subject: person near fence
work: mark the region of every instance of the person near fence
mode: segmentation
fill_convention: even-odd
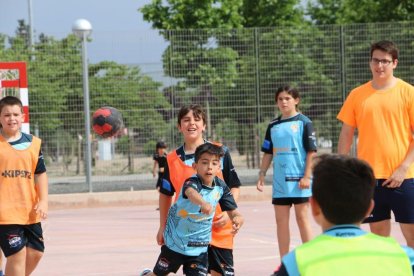
[[[282,258],[282,265],[276,276],[317,275],[413,275],[414,251],[411,247],[402,246],[394,239],[390,237],[384,237],[364,231],[360,227],[362,221],[371,211],[374,205],[373,196],[376,182],[372,168],[363,160],[344,155],[332,154],[325,154],[317,157],[313,172],[312,196],[310,202],[313,217],[322,229],[323,233],[310,241],[298,247]]]
[[[157,174],[158,176],[156,184],[156,189],[159,190],[163,177],[164,171],[166,164],[167,160],[166,159],[166,151],[167,147],[166,143],[162,141],[158,141],[156,144],[156,150],[153,156],[153,162],[154,160],[152,172],[154,179]]]
[[[142,272],[141,275],[166,275],[170,273],[176,273],[180,266],[183,266],[184,275],[208,275],[208,247],[211,237],[213,219],[217,204],[221,206],[221,210],[227,212],[231,219],[233,228],[231,229],[235,235],[242,225],[244,220],[242,216],[237,209],[237,205],[233,197],[229,188],[224,181],[216,176],[219,172],[221,167],[221,158],[225,155],[221,146],[209,143],[204,143],[197,147],[194,158],[195,161],[192,166],[197,173],[184,182],[177,201],[171,207],[168,213],[166,227],[163,235],[165,244],[161,248],[161,252],[155,265],[153,272],[147,269]]]
[[[337,117],[343,123],[338,142],[338,153],[349,154],[353,140],[355,130],[358,130],[357,156],[366,161],[372,166],[377,180],[374,197],[375,206],[372,212],[365,221],[370,224],[371,232],[384,236],[389,236],[391,232],[391,211],[399,224],[408,246],[414,247],[414,141],[413,137],[414,125],[414,87],[401,79],[394,76],[394,71],[397,67],[399,50],[394,42],[385,40],[371,44],[369,63],[373,79],[352,90],[346,99]]]
[[[6,258],[5,275],[29,275],[34,271],[44,252],[43,232],[40,220],[47,218],[48,206],[48,182],[45,165],[41,149],[41,140],[34,136],[20,131],[24,118],[22,102],[17,97],[7,96],[0,99],[0,168],[1,172],[0,179],[0,246]]]
[[[312,235],[312,231],[310,223],[309,204],[309,198],[311,194],[312,162],[317,150],[316,139],[315,134],[311,120],[296,109],[300,99],[298,90],[289,86],[283,86],[278,88],[275,94],[275,102],[281,114],[268,125],[262,148],[263,155],[259,173],[259,178],[257,184],[257,190],[263,193],[266,172],[273,160],[273,179],[272,202],[274,209],[277,228],[277,236],[280,258],[289,252],[290,240],[290,231],[289,227],[290,209],[293,204],[295,209],[296,219],[299,229],[302,241],[305,242],[311,239]],[[277,267],[274,274],[278,269]]]
[[[193,167],[195,149],[202,144],[211,142],[204,140],[203,135],[206,128],[206,115],[202,107],[197,104],[192,104],[181,107],[179,111],[177,120],[178,124],[178,130],[182,133],[184,141],[183,145],[172,151],[167,156],[167,163],[160,189],[159,201],[160,217],[160,224],[157,236],[157,241],[159,245],[164,244],[163,234],[166,226],[167,213],[173,201],[174,194],[176,200],[183,184],[185,179],[196,173]],[[212,275],[234,275],[233,244],[232,224],[226,212],[223,212],[218,205],[213,222],[212,237],[208,250],[209,264],[209,270]],[[236,202],[237,202],[239,195],[241,183],[234,167],[230,153],[228,148],[223,145],[224,155],[221,159],[221,170],[218,174],[218,177],[222,178],[230,189]]]

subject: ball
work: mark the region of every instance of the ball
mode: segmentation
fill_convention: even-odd
[[[123,122],[122,115],[116,108],[108,106],[104,106],[96,110],[93,114],[92,123],[93,127],[93,131],[98,135],[103,138],[108,138],[117,135],[122,130],[123,126]]]

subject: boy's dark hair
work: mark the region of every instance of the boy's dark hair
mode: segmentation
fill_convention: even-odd
[[[370,55],[371,59],[373,54],[373,53],[375,50],[379,50],[387,53],[391,55],[393,61],[397,59],[398,59],[399,51],[399,50],[396,45],[396,44],[391,41],[385,40],[371,44]]]
[[[196,148],[194,160],[195,158],[195,163],[197,163],[200,158],[202,154],[207,153],[218,156],[220,158],[224,156],[224,151],[222,147],[221,146],[210,143],[204,143]]]
[[[343,155],[331,154],[325,154],[317,157],[313,172],[312,196],[319,205],[323,214],[328,221],[334,224],[349,224],[360,223],[365,217],[370,205],[373,196],[375,184],[375,179],[373,171],[369,164],[359,159]]]
[[[203,120],[204,124],[207,122],[206,117],[206,115],[201,105],[195,104],[190,104],[192,105],[187,105],[180,108],[177,119],[178,123],[179,126],[181,123],[182,118],[186,115],[191,111],[193,111],[194,117],[199,118],[200,118]]]
[[[156,144],[156,149],[158,149],[163,148],[163,149],[167,148],[167,147],[166,143],[162,141],[158,141]]]
[[[284,86],[279,87],[275,93],[275,101],[277,104],[279,94],[283,92],[285,92],[290,95],[295,99],[296,99],[300,98],[299,93],[299,91],[295,88],[288,85],[284,85]]]
[[[16,97],[12,96],[6,96],[0,99],[0,114],[2,110],[5,106],[9,106],[18,105],[22,111],[23,108],[23,105],[20,99]]]

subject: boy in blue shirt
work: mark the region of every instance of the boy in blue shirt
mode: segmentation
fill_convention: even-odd
[[[207,275],[208,271],[208,257],[207,252],[209,243],[211,239],[213,217],[217,204],[220,204],[221,209],[228,212],[228,214],[233,223],[233,234],[237,233],[243,223],[244,219],[237,210],[237,205],[227,185],[221,179],[216,176],[221,170],[220,158],[224,156],[224,151],[220,146],[210,143],[206,143],[199,146],[195,152],[195,162],[193,166],[198,173],[185,181],[182,190],[178,199],[171,207],[168,214],[166,228],[164,234],[164,238],[165,244],[161,247],[161,251],[153,271],[146,269],[140,274],[145,276],[160,275],[167,275],[170,273],[176,273],[180,266],[183,265],[183,270],[185,275]]]
[[[402,247],[392,238],[379,236],[365,231],[360,228],[360,224],[370,213],[374,205],[373,194],[376,183],[372,169],[367,163],[361,160],[343,155],[322,155],[318,159],[313,170],[313,177],[312,196],[310,200],[312,214],[316,222],[321,226],[323,233],[314,239],[298,247],[283,258],[281,267],[275,275],[333,275],[337,276],[346,275],[412,275],[412,268],[414,261],[414,250],[408,247]]]

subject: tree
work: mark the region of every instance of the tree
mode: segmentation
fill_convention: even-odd
[[[210,131],[217,125],[225,125],[230,120],[238,123],[230,130],[238,134],[237,147],[241,154],[247,153],[250,158],[252,168],[258,164],[259,154],[255,129],[258,122],[256,93],[258,80],[255,70],[259,70],[257,66],[257,33],[252,29],[241,29],[241,27],[306,25],[298,0],[276,1],[231,0],[213,1],[182,0],[168,1],[153,0],[151,4],[145,5],[141,10],[145,20],[150,22],[170,43],[163,57],[164,70],[167,75],[178,79],[178,84],[170,90],[169,98],[183,102],[183,98],[203,104],[208,109],[210,125]],[[217,138],[214,133],[209,133],[212,139]],[[210,107],[214,107],[214,112],[209,112]],[[239,96],[234,100],[234,94]],[[225,133],[221,130],[217,134]]]
[[[262,27],[285,26],[298,26],[303,25],[305,21],[303,9],[298,0],[243,0],[242,13],[244,20],[243,27]]]
[[[201,1],[197,0],[154,0],[149,4],[145,5],[139,10],[142,12],[144,20],[152,23],[153,28],[158,29],[165,39],[169,40],[167,30],[218,28],[224,28],[229,29],[243,27],[243,18],[240,13],[240,8],[242,4],[242,0],[205,0]]]
[[[315,24],[321,25],[328,24],[339,24],[362,23],[385,22],[414,21],[414,1],[406,1],[384,0],[380,1],[372,0],[317,0],[315,1],[309,1],[307,7],[307,13]]]
[[[81,53],[81,43],[73,34],[59,40],[41,33],[34,49],[30,51],[26,34],[27,27],[23,20],[19,20],[16,36],[8,38],[0,34],[0,61],[26,61],[28,69],[30,115],[30,124],[33,132],[38,133],[43,139],[43,147],[46,154],[54,159],[64,156],[66,161],[72,160],[68,155],[73,154],[73,148],[69,143],[76,143],[78,136],[84,134],[84,116]],[[103,105],[111,105],[118,108],[123,114],[126,125],[133,134],[144,144],[153,137],[166,137],[166,126],[161,109],[169,109],[169,104],[159,91],[161,84],[142,74],[138,67],[131,67],[108,61],[104,61],[96,64],[89,64],[90,107],[92,111]]]

